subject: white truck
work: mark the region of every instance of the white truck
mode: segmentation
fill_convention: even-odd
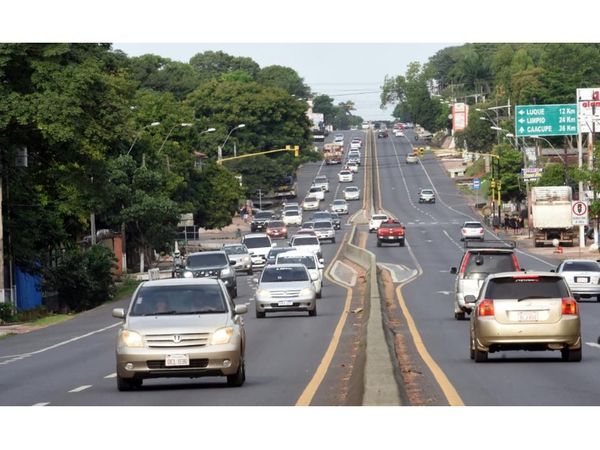
[[[324,142],[326,133],[324,123],[324,113],[309,113],[309,119],[311,120],[312,124],[311,130],[313,134],[313,140],[319,142]]]
[[[572,194],[572,189],[568,186],[544,186],[531,188],[531,211],[534,242],[535,247],[543,246],[547,243],[551,245],[553,240],[557,239],[561,245],[567,244],[572,246],[577,235],[576,228],[572,224],[572,214],[571,210]]]

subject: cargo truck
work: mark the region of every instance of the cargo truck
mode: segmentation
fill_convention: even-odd
[[[572,222],[571,201],[572,203],[572,188],[569,186],[544,186],[531,188],[531,212],[534,243],[535,247],[543,246],[547,244],[552,245],[553,240],[557,239],[561,245],[568,245],[573,246],[574,239],[577,237],[576,227],[573,227]]]
[[[329,144],[324,144],[323,149],[323,155],[326,165],[337,164],[342,164],[343,145],[338,144],[328,143]]]

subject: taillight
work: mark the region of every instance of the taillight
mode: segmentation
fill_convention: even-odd
[[[470,257],[472,255],[469,253],[467,254],[466,254],[463,260],[459,270],[459,274],[464,274]]]
[[[494,316],[494,305],[493,300],[489,299],[485,299],[479,304],[478,309],[478,315],[481,316]]]
[[[510,256],[512,256],[513,263],[516,271],[520,271],[521,270],[520,267],[518,260],[515,254],[514,253]]]
[[[578,308],[576,300],[572,298],[562,298],[562,314],[565,315],[576,315],[578,312]]]
[[[484,230],[482,227],[479,231],[480,234],[484,234]]]

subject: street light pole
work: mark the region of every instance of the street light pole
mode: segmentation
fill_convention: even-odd
[[[224,142],[218,148],[218,159],[219,161],[223,159],[222,154],[222,150],[224,147],[227,141],[233,132],[234,131],[245,127],[245,124],[240,124],[230,130]]]
[[[144,130],[150,127],[160,126],[160,122],[153,122],[143,127],[138,133],[130,147],[126,154],[129,155],[135,144],[141,135]]]
[[[159,155],[163,148],[171,134],[173,130],[177,127],[190,127],[193,125],[190,123],[180,123],[173,126],[168,133],[157,153]]]

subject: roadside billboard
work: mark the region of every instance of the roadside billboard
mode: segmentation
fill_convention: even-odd
[[[455,103],[452,107],[452,122],[453,132],[462,131],[467,127],[468,123],[468,105],[464,103]]]
[[[579,129],[581,133],[593,132],[595,124],[596,130],[600,130],[600,88],[582,88],[577,90],[577,110]]]

